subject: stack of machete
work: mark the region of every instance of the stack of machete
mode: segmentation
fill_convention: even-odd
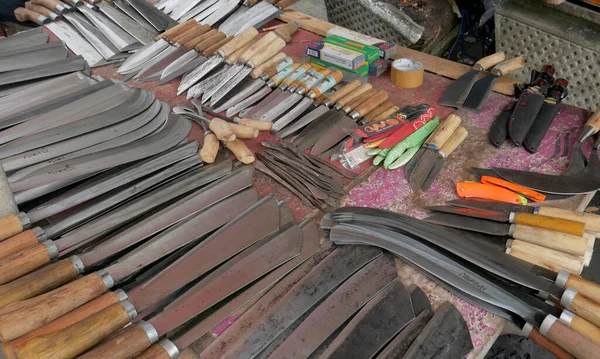
[[[82,0],[70,0],[68,5],[57,0],[33,0],[25,3],[25,7],[14,11],[19,21],[32,21],[40,25],[44,25],[68,46],[75,54],[82,55],[91,67],[98,66],[127,57],[129,51],[133,51],[151,42],[158,31],[163,31],[176,23],[144,1],[139,1],[116,4],[105,2],[101,2],[96,5]],[[129,13],[124,12],[125,5]]]
[[[575,324],[581,320],[593,328],[600,325],[598,295],[599,285],[566,272],[558,274],[509,256],[464,233],[387,211],[365,208],[342,208],[324,217],[321,224],[325,235],[337,244],[370,245],[386,249],[413,265],[422,269],[433,279],[460,297],[513,322],[527,336],[559,357],[594,358],[600,347],[600,339],[586,327]],[[558,316],[578,319],[574,321],[567,321],[568,326],[556,320]],[[553,305],[560,300],[561,307]],[[553,301],[545,302],[550,297]]]

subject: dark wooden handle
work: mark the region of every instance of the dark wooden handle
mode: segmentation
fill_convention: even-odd
[[[206,40],[217,33],[217,30],[211,29],[203,34],[189,41],[183,45],[186,49],[190,50],[194,48],[199,44]]]
[[[567,309],[597,326],[600,326],[600,303],[597,302],[582,295],[575,290],[571,289],[567,289],[563,295],[561,301],[561,305],[566,309]]]
[[[49,292],[33,298],[12,303],[0,309],[0,340],[4,342],[15,339],[32,331],[39,328],[101,295],[108,289],[102,277],[95,273],[93,273],[79,279]]]
[[[66,328],[95,314],[121,301],[120,295],[115,292],[108,292],[103,295],[66,314],[38,329],[28,334],[9,342],[13,348],[21,348],[28,342],[35,338],[40,337],[54,333]]]
[[[7,357],[17,359],[52,358],[72,358],[76,357],[100,342],[130,322],[131,318],[129,308],[133,307],[127,302],[114,304],[66,328],[56,332],[35,338],[18,347],[9,346],[4,348]],[[110,355],[103,358],[113,358]]]
[[[203,145],[200,151],[200,156],[203,162],[208,163],[212,163],[214,162],[219,149],[219,142],[215,134],[211,133],[205,135]]]
[[[359,105],[367,100],[377,93],[376,89],[371,88],[350,101],[345,105],[343,110],[347,113],[351,111]]]
[[[227,44],[233,40],[233,36],[230,36],[225,38],[213,45],[205,49],[203,53],[207,56],[211,56],[222,46]]]
[[[185,22],[179,24],[175,26],[161,34],[159,34],[156,38],[157,40],[162,39],[170,39],[184,32],[185,32],[196,25],[196,21],[194,19],[190,19]]]
[[[32,272],[51,262],[57,254],[57,248],[49,241],[51,243],[42,243],[18,253],[12,255],[0,261],[0,285],[5,284]],[[54,246],[55,252],[54,254],[51,253],[48,246]]]
[[[159,344],[153,344],[152,346],[134,358],[137,359],[173,359],[165,349],[164,347]]]
[[[202,25],[198,24],[193,27],[187,31],[173,38],[172,41],[177,43],[181,45],[185,44],[194,39],[208,32],[212,28],[208,25]]]
[[[79,359],[104,359],[108,358],[115,359],[129,359],[141,353],[152,345],[156,338],[152,340],[149,337],[146,331],[139,325],[149,325],[142,321],[136,325],[132,325],[122,330],[78,358]]]
[[[564,284],[564,288],[571,288],[576,290],[582,295],[586,297],[595,301],[600,302],[600,285],[594,282],[585,279],[575,274],[569,273],[560,273],[560,275],[568,276]]]
[[[212,35],[198,44],[195,48],[200,53],[202,53],[207,49],[221,41],[226,38],[225,34],[221,32],[217,32]]]
[[[359,113],[361,117],[377,107],[388,99],[388,93],[384,90],[378,91],[365,101],[359,104],[354,110]]]
[[[67,259],[51,264],[7,284],[0,286],[0,308],[12,303],[28,299],[42,294],[59,287],[64,284],[69,282],[79,275],[79,271],[70,259]]]
[[[355,90],[352,91],[341,98],[336,102],[341,106],[345,106],[350,103],[363,94],[368,91],[372,90],[372,85],[369,83],[365,83]]]
[[[20,233],[24,230],[21,220],[18,216],[13,214],[6,217],[0,218],[0,241],[7,239],[16,235]]]
[[[570,354],[562,348],[541,334],[537,329],[533,329],[529,335],[528,338],[548,351],[554,355],[559,359],[577,359]]]
[[[394,106],[393,102],[389,99],[387,99],[381,104],[372,110],[364,116],[367,120],[371,121],[389,108]]]
[[[39,244],[38,238],[35,232],[31,230],[27,230],[12,237],[4,241],[0,242],[0,259],[3,259],[20,252],[35,246]]]
[[[394,105],[390,107],[376,117],[369,121],[376,122],[384,120],[385,120],[389,118],[400,110],[400,107]]]
[[[545,228],[564,233],[575,235],[581,237],[585,232],[585,223],[559,218],[547,217],[545,216],[526,213],[516,213],[515,216],[514,223],[523,224],[536,227]]]
[[[540,332],[552,341],[577,358],[582,359],[590,359],[597,358],[600,351],[600,346],[569,327],[552,316],[548,315],[540,327]]]

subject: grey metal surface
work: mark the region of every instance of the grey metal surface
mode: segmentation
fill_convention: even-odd
[[[362,1],[350,0],[325,0],[328,20],[333,23],[364,34],[381,39],[394,42],[401,46],[405,46],[409,45],[413,42],[404,36],[396,29],[377,15],[374,10],[366,6]]]
[[[50,62],[56,61],[67,58],[68,54],[67,50],[61,42],[51,42],[29,47],[10,50],[2,50],[0,54],[0,72],[4,72],[9,71],[28,68],[41,65]]]
[[[495,14],[495,32],[497,51],[504,51],[507,57],[522,56],[527,59],[526,67],[511,74],[512,76],[528,82],[531,70],[540,68],[545,64],[552,64],[556,69],[556,73],[569,80],[569,96],[565,98],[564,103],[595,111],[600,100],[600,64],[597,60],[600,55],[600,14],[570,2],[566,2],[559,6],[545,5],[541,2],[521,0],[510,0],[497,7]]]
[[[124,52],[134,50],[142,47],[142,44],[126,31],[110,19],[95,6],[84,2],[84,6],[78,6],[78,10],[84,14],[89,19],[91,23],[99,29],[119,51]]]
[[[57,21],[44,25],[51,31],[62,41],[67,45],[67,47],[77,55],[82,56],[90,67],[100,66],[106,64],[106,61],[102,55],[82,36],[77,31],[74,27],[64,21]]]
[[[83,57],[75,56],[77,57],[70,57],[64,60],[55,61],[41,65],[25,69],[12,71],[0,74],[0,85],[12,85],[27,81],[41,79],[54,76],[73,72],[82,71],[85,69],[85,62]]]
[[[154,42],[154,33],[150,32],[140,24],[109,2],[99,2],[97,5],[101,12],[103,13],[143,45],[144,45]]]
[[[0,51],[10,51],[14,49],[19,49],[43,44],[48,42],[49,36],[47,33],[41,33],[30,36],[22,36],[3,38],[0,42]]]

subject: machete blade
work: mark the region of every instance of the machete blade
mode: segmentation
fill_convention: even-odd
[[[7,38],[3,38],[0,42],[0,50],[3,53],[17,49],[22,49],[47,43],[49,39],[49,33],[40,33],[38,34],[33,34],[30,36],[16,37],[12,36]]]
[[[318,138],[315,143],[312,147],[310,154],[314,156],[317,156],[334,146],[342,140],[349,135],[350,131],[351,131],[359,127],[354,120],[347,116],[343,116],[337,123],[332,126]]]
[[[422,148],[417,151],[417,152],[412,158],[404,167],[405,180],[406,179],[409,184],[416,166],[420,161],[421,157],[422,157],[426,150],[426,148]]]
[[[226,359],[238,358],[242,356],[256,356],[299,318],[325,297],[335,288],[351,276],[355,272],[383,254],[380,249],[364,246],[349,246],[338,248],[315,267],[305,276],[259,319],[252,330],[241,340],[235,342],[221,358]]]
[[[463,75],[448,86],[438,103],[441,105],[452,107],[461,107],[465,101],[471,90],[473,86],[477,80],[482,70],[472,69]]]
[[[476,208],[469,208],[453,206],[430,206],[425,208],[426,210],[448,213],[471,217],[479,218],[499,222],[509,222],[510,216],[510,212],[506,213],[501,211],[494,211]]]
[[[431,305],[427,296],[421,288],[414,284],[411,284],[407,290],[410,294],[411,304],[414,316],[415,317],[419,316],[422,312],[426,311],[433,312]]]
[[[473,86],[469,94],[460,108],[464,110],[480,113],[485,105],[493,89],[494,85],[498,78],[499,77],[491,73],[476,82]]]
[[[322,359],[347,358],[355,357],[360,358],[372,358],[384,347],[386,343],[404,328],[414,317],[409,293],[400,281],[396,279],[374,297],[354,316],[321,357]]]
[[[422,189],[423,185],[429,176],[431,172],[434,165],[438,159],[438,154],[436,150],[427,147],[423,153],[416,164],[411,173],[409,183],[413,191],[418,191]]]
[[[450,302],[444,302],[407,351],[404,357],[411,358],[419,357],[426,358],[452,359],[465,357],[473,348],[471,337],[466,323],[459,311]]]
[[[394,338],[387,345],[375,359],[392,359],[403,358],[405,353],[407,352],[409,348],[425,327],[432,317],[432,310],[424,310],[415,318]]]
[[[142,44],[145,45],[152,43],[154,40],[154,34],[150,32],[145,28],[116,7],[112,3],[104,2],[95,3],[103,14],[109,17],[113,21]]]
[[[438,224],[444,226],[478,232],[498,236],[505,236],[509,234],[510,225],[503,223],[482,219],[448,213],[436,213],[424,219],[426,222]]]
[[[312,312],[270,356],[274,358],[307,357],[338,328],[364,305],[397,278],[394,260],[390,255],[383,255],[361,269],[339,287]]]
[[[497,201],[492,201],[480,199],[458,199],[456,200],[448,201],[447,204],[452,206],[476,209],[499,212],[508,213],[514,212],[515,213],[535,213],[535,207],[532,207]]]
[[[311,124],[311,123],[327,113],[331,110],[325,106],[319,106],[318,108],[305,115],[299,119],[291,125],[286,127],[284,131],[277,132],[277,136],[279,139],[287,137],[292,134]]]

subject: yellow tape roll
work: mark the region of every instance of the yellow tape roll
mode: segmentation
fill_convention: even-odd
[[[395,60],[392,64],[391,77],[392,83],[399,87],[406,88],[415,88],[422,85],[424,74],[424,66],[422,62],[404,58]]]

